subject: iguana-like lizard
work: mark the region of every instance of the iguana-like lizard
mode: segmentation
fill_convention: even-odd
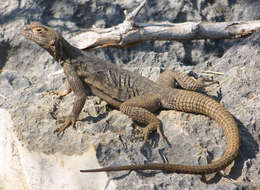
[[[184,74],[173,71],[166,71],[161,74],[156,82],[150,80],[135,73],[128,71],[88,53],[82,51],[72,46],[60,35],[52,29],[39,23],[32,24],[23,26],[20,31],[23,36],[28,39],[33,41],[50,53],[54,58],[63,68],[68,84],[68,90],[57,94],[60,96],[64,96],[73,90],[75,96],[73,108],[71,114],[64,119],[64,124],[54,132],[60,134],[70,125],[74,127],[80,113],[84,105],[87,95],[92,94],[99,97],[137,122],[147,126],[143,130],[144,143],[146,141],[149,133],[155,130],[162,136],[160,129],[160,120],[152,113],[158,110],[165,109],[170,109],[188,112],[204,114],[217,121],[224,131],[226,138],[227,144],[225,153],[221,158],[206,165],[200,165],[196,166],[192,165],[165,164],[155,163],[140,165],[114,166],[105,168],[86,170],[80,170],[84,172],[119,171],[124,170],[161,170],[178,173],[195,174],[204,174],[213,173],[225,168],[237,157],[240,144],[240,140],[238,128],[231,114],[222,106],[217,102],[206,96],[195,91],[200,90],[211,83],[201,78],[196,80]],[[176,81],[183,89],[173,88]]]

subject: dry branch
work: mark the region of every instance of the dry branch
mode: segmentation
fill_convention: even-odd
[[[136,23],[135,18],[139,12],[145,5],[146,1],[143,1],[133,12],[129,14],[125,11],[125,18],[124,22],[116,26],[109,28],[101,29],[103,28],[93,28],[86,32],[81,33],[76,35],[69,40],[75,46],[81,49],[101,47],[117,46],[122,47],[126,47],[140,43],[146,41],[161,40],[184,41],[192,40],[209,39],[233,39],[237,38],[246,37],[250,35],[256,31],[260,26],[260,20],[252,21],[241,21],[219,22],[215,23],[203,22],[196,22],[174,23],[167,22],[159,23],[152,23],[148,24],[144,23]]]

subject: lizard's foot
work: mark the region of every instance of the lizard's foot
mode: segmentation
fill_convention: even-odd
[[[71,124],[74,129],[76,128],[75,126],[77,119],[75,117],[71,116],[66,116],[68,117],[65,117],[57,119],[58,122],[60,123],[64,123],[63,125],[55,130],[54,133],[57,133],[57,136],[63,135],[65,130],[67,129]]]
[[[143,143],[142,148],[144,147],[148,139],[149,134],[156,130],[160,137],[161,140],[163,137],[160,126],[161,125],[160,122],[154,122],[152,123],[151,123],[144,128],[138,127],[137,128],[138,131],[140,131],[140,133],[135,135],[135,138],[141,138],[143,139]]]
[[[207,78],[201,77],[199,77],[196,81],[198,85],[199,83],[200,88],[198,89],[200,89],[205,93],[207,94],[210,93],[210,90],[206,88],[206,87],[210,86],[214,84],[218,84],[219,86],[219,81]]]
[[[214,84],[218,84],[219,86],[219,81],[208,78],[200,77],[195,81],[202,86],[204,88],[210,86]]]
[[[67,90],[61,91],[52,90],[46,93],[51,94],[57,95],[58,100],[59,99],[63,99],[62,98],[70,93],[71,92]]]

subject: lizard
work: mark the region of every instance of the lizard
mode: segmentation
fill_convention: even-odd
[[[162,138],[161,127],[161,122],[153,113],[162,109],[169,110],[174,110],[186,112],[203,114],[213,119],[220,125],[224,132],[226,139],[226,149],[222,157],[210,163],[203,165],[184,165],[168,163],[156,163],[106,167],[102,168],[85,170],[79,170],[82,172],[102,172],[106,171],[137,170],[160,170],[169,172],[189,174],[206,174],[215,173],[225,168],[232,163],[238,155],[240,144],[240,139],[238,127],[232,115],[219,103],[206,95],[197,92],[215,82],[202,77],[195,79],[183,73],[172,70],[167,70],[161,73],[155,82],[136,73],[123,69],[119,66],[109,62],[73,46],[67,41],[57,32],[53,29],[40,23],[31,23],[20,28],[20,34],[26,38],[34,42],[49,52],[49,53],[60,65],[63,68],[67,83],[67,90],[57,93],[60,97],[64,96],[73,91],[74,95],[74,101],[71,113],[67,116],[60,120],[64,123],[54,131],[58,135],[63,134],[65,129],[71,126],[75,128],[76,122],[88,95],[96,95],[131,118],[135,122],[145,125],[142,129],[142,134],[144,143],[146,142],[149,134],[154,131],[158,132],[160,138]],[[181,88],[176,88],[176,83],[180,84]]]

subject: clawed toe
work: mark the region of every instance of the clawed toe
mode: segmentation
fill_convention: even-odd
[[[145,127],[147,128],[142,128],[138,127],[137,129],[139,133],[137,134],[135,134],[134,138],[137,139],[142,139],[143,141],[143,145],[142,143],[141,149],[144,147],[148,140],[148,138],[149,134],[153,131],[149,130],[149,128]]]
[[[219,81],[207,78],[201,77],[196,81],[199,83],[204,87],[206,87],[210,86],[214,84],[218,84],[219,86]]]
[[[55,130],[54,129],[54,133],[57,133],[58,138],[59,136],[63,136],[64,132],[64,130],[65,130],[67,126],[64,126],[64,125],[60,127]]]
[[[59,91],[54,90],[50,91],[50,94],[52,94],[56,95],[58,99],[61,99],[68,94],[67,91]]]
[[[58,117],[60,118],[56,118],[56,122],[61,123],[65,123],[66,117]]]
[[[70,116],[66,117],[65,117],[57,119],[57,122],[60,123],[64,123],[63,125],[55,130],[54,129],[54,133],[57,133],[57,136],[61,136],[65,133],[63,132],[67,129],[65,128],[68,128],[71,124],[73,128],[76,129],[75,125],[76,123],[76,119]]]
[[[53,90],[45,92],[44,91],[44,95],[56,95],[58,99],[62,99],[62,98],[70,93],[71,92],[67,90],[63,91],[60,91]]]
[[[153,122],[155,123],[150,123],[149,125],[144,128],[142,128],[138,127],[137,130],[141,132],[140,133],[136,135],[135,134],[135,138],[141,138],[143,139],[143,143],[142,148],[144,147],[148,140],[148,138],[149,134],[153,132],[154,131],[156,131],[157,132],[159,136],[159,140],[163,140],[164,138],[164,137],[161,130],[160,122]]]

